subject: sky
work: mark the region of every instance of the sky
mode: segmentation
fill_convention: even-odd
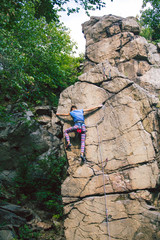
[[[113,2],[110,1],[112,0],[104,0],[105,4],[106,2],[106,7],[99,10],[94,11],[90,11],[90,16],[102,16],[110,14],[122,17],[134,16],[135,17],[140,14],[140,12],[142,5],[143,0],[113,0]],[[77,43],[78,48],[75,55],[78,56],[79,53],[84,53],[85,51],[85,40],[84,36],[82,32],[82,28],[81,24],[89,20],[91,18],[86,15],[84,10],[80,9],[82,10],[78,13],[74,13],[69,16],[64,12],[61,13],[61,20],[64,24],[70,31],[70,35],[72,40]],[[69,1],[69,5],[71,8],[71,4],[75,4],[73,0]]]

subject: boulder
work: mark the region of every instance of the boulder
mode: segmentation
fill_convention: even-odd
[[[138,23],[136,18],[134,17],[128,17],[122,20],[122,31],[132,32],[136,35],[138,35],[140,32],[140,27]]]
[[[137,22],[136,18],[132,17],[124,18],[111,15],[106,15],[102,17],[92,17],[91,20],[83,24],[82,25],[82,30],[86,39],[86,59],[84,71],[86,72],[93,68],[96,64],[101,62],[107,60],[114,66],[120,65],[119,68],[124,74],[126,73],[128,77],[132,76],[132,77],[136,78],[136,76],[142,75],[148,70],[150,65],[156,65],[160,66],[160,55],[157,51],[158,48],[154,45],[146,41],[146,39],[138,35],[140,31],[140,27]],[[137,63],[133,60],[137,60],[138,65],[135,64]],[[135,66],[131,65],[133,61]],[[136,70],[133,73],[133,69]],[[125,65],[122,67],[123,63]],[[130,75],[127,74],[130,73]]]
[[[0,207],[0,224],[3,225],[11,225],[15,227],[18,227],[26,223],[26,219],[17,215],[13,210],[13,212],[4,208]]]
[[[0,239],[3,240],[14,240],[16,236],[13,231],[9,230],[7,230],[3,229],[5,230],[0,230]]]
[[[17,106],[8,107],[8,115],[10,115],[10,121],[6,122],[0,122],[0,130],[1,128],[0,137],[0,163],[2,167],[2,170],[15,170],[21,160],[25,158],[29,159],[34,157],[35,161],[40,156],[44,157],[49,155],[51,152],[59,156],[60,156],[64,153],[63,149],[62,138],[62,126],[59,120],[56,116],[53,108],[48,106],[40,107],[35,108],[34,114],[30,111],[22,112],[18,112],[14,110]],[[34,116],[36,116],[36,121]]]
[[[160,76],[160,68],[156,67],[153,67],[151,68],[143,75],[137,79],[138,84],[142,87],[147,90],[154,95],[156,95],[158,98],[160,94],[160,80],[159,82]]]
[[[1,131],[0,138],[1,142],[0,153],[0,162],[3,170],[11,170],[16,168],[19,161],[26,156],[29,156],[34,154],[35,156],[41,154],[46,151],[48,150],[48,146],[45,140],[43,139],[42,134],[42,130],[34,119],[28,119],[29,115],[25,115],[20,113],[12,113],[12,117],[13,119],[7,123],[0,123],[1,127]]]
[[[25,224],[26,225],[34,227],[37,223],[38,222],[42,221],[41,220],[33,211],[17,205],[3,202],[3,203],[0,204],[0,239],[3,240],[12,240],[17,239],[17,235],[21,227],[23,228]]]

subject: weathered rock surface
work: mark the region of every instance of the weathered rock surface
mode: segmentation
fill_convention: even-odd
[[[139,36],[140,28],[135,18],[131,17],[123,18],[111,15],[108,15],[101,18],[99,17],[91,17],[90,21],[86,22],[82,24],[82,28],[84,35],[86,39],[86,64],[85,71],[89,70],[98,63],[107,60],[114,66],[118,67],[127,77],[132,73],[132,78],[142,74],[146,71],[148,71],[150,64],[160,66],[160,57],[157,51],[157,47],[152,44],[147,42],[143,37]],[[133,76],[132,69],[136,69],[134,72],[135,76]],[[123,67],[121,66],[123,62]]]
[[[140,29],[134,17],[125,19],[110,15],[102,17],[91,17],[90,21],[83,24],[83,29],[86,39],[86,60],[85,73],[80,76],[79,81],[62,92],[59,103],[58,112],[68,113],[72,104],[80,108],[89,108],[103,103],[104,107],[85,116],[85,122],[87,126],[86,143],[86,153],[87,163],[81,167],[79,158],[80,150],[80,137],[72,133],[71,138],[72,145],[71,150],[67,152],[69,166],[68,171],[69,175],[64,182],[62,186],[62,191],[63,201],[65,205],[64,210],[66,217],[65,224],[65,234],[67,240],[99,240],[108,239],[109,234],[111,240],[121,239],[132,240],[144,239],[147,240],[158,239],[160,235],[159,229],[160,217],[160,213],[158,209],[159,165],[159,151],[160,147],[159,136],[159,123],[160,119],[157,107],[160,84],[160,55],[154,45],[150,44],[143,38],[138,36]],[[71,119],[65,119],[63,123],[65,129],[71,125]],[[106,207],[108,210],[108,228],[106,222]],[[106,198],[104,192],[105,186]]]
[[[15,233],[18,228],[27,223],[27,220],[32,219],[33,217],[32,213],[28,210],[16,205],[12,204],[0,204],[0,239],[3,240],[11,240],[16,238],[16,234]]]
[[[13,110],[8,107],[8,112],[11,116],[10,121],[6,122],[0,122],[0,158],[1,170],[11,170],[16,169],[18,163],[21,159],[25,157],[29,158],[34,155],[35,158],[43,154],[49,154],[50,150],[56,154],[60,155],[62,150],[62,141],[61,143],[62,133],[61,126],[58,119],[53,111],[49,106],[39,107],[36,108],[35,113],[38,117],[37,121],[39,122],[35,121],[33,113],[29,111],[25,113],[21,113],[16,110],[16,106],[12,106]]]
[[[62,131],[62,127],[59,120],[55,114],[56,109],[52,108],[48,106],[36,107],[34,116],[31,111],[19,112],[17,105],[8,105],[8,115],[10,118],[8,122],[4,121],[0,122],[0,170],[1,168],[0,175],[0,240],[11,240],[17,239],[21,226],[22,227],[26,224],[35,231],[44,230],[46,231],[54,228],[58,228],[55,223],[51,224],[48,224],[42,221],[32,210],[28,210],[19,206],[11,204],[7,204],[6,201],[10,202],[13,201],[14,187],[15,183],[14,179],[16,175],[16,169],[20,162],[26,158],[27,161],[35,161],[39,158],[44,158],[49,155],[53,154],[58,157],[64,154],[62,138],[63,136]],[[42,215],[45,216],[45,211]],[[44,239],[48,239],[45,236]]]

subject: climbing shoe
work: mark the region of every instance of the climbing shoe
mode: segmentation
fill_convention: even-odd
[[[72,144],[67,144],[66,146],[66,150],[70,149],[71,145]]]
[[[82,155],[80,155],[81,159],[81,165],[85,163],[86,162],[86,158]]]

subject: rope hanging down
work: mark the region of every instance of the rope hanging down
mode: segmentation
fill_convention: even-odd
[[[105,208],[106,221],[108,236],[108,240],[110,240],[110,232],[109,227],[108,214],[107,203],[107,199],[106,190],[105,181],[104,166],[102,157],[102,153],[100,141],[100,136],[98,128],[99,124],[103,122],[104,121],[105,113],[104,113],[102,117],[96,124],[92,125],[85,126],[88,128],[95,127],[96,127],[98,139],[98,142],[100,157],[101,166],[103,178],[103,188],[104,192],[105,206]],[[104,110],[106,106],[105,107],[105,103],[107,100],[102,104],[104,104],[102,108]]]
[[[108,236],[108,240],[110,240],[110,233],[108,217],[107,199],[106,188],[105,181],[104,166],[102,157],[102,153],[100,141],[100,136],[98,128],[99,124],[103,122],[104,120],[105,114],[105,110],[104,113],[102,117],[96,124],[92,125],[85,126],[88,128],[95,127],[96,127],[98,139],[99,152],[100,156],[101,166],[103,178],[103,188],[104,192],[105,206],[106,221]],[[105,71],[105,67],[103,63],[102,64],[102,68],[103,80],[110,80],[112,79],[111,74],[111,70],[109,70],[109,76],[106,75]],[[105,105],[105,104],[107,101],[108,100],[113,97],[113,96],[103,102],[103,105],[102,109],[104,110],[106,106]],[[106,159],[107,161],[109,160],[107,159]]]
[[[98,129],[98,125],[96,126],[98,139],[99,150],[101,163],[103,178],[103,187],[104,191],[105,205],[106,220],[108,235],[108,239],[110,240],[110,231],[109,226],[108,215],[107,200],[106,190],[105,181],[104,167],[102,158],[102,154],[100,142],[100,135]]]

